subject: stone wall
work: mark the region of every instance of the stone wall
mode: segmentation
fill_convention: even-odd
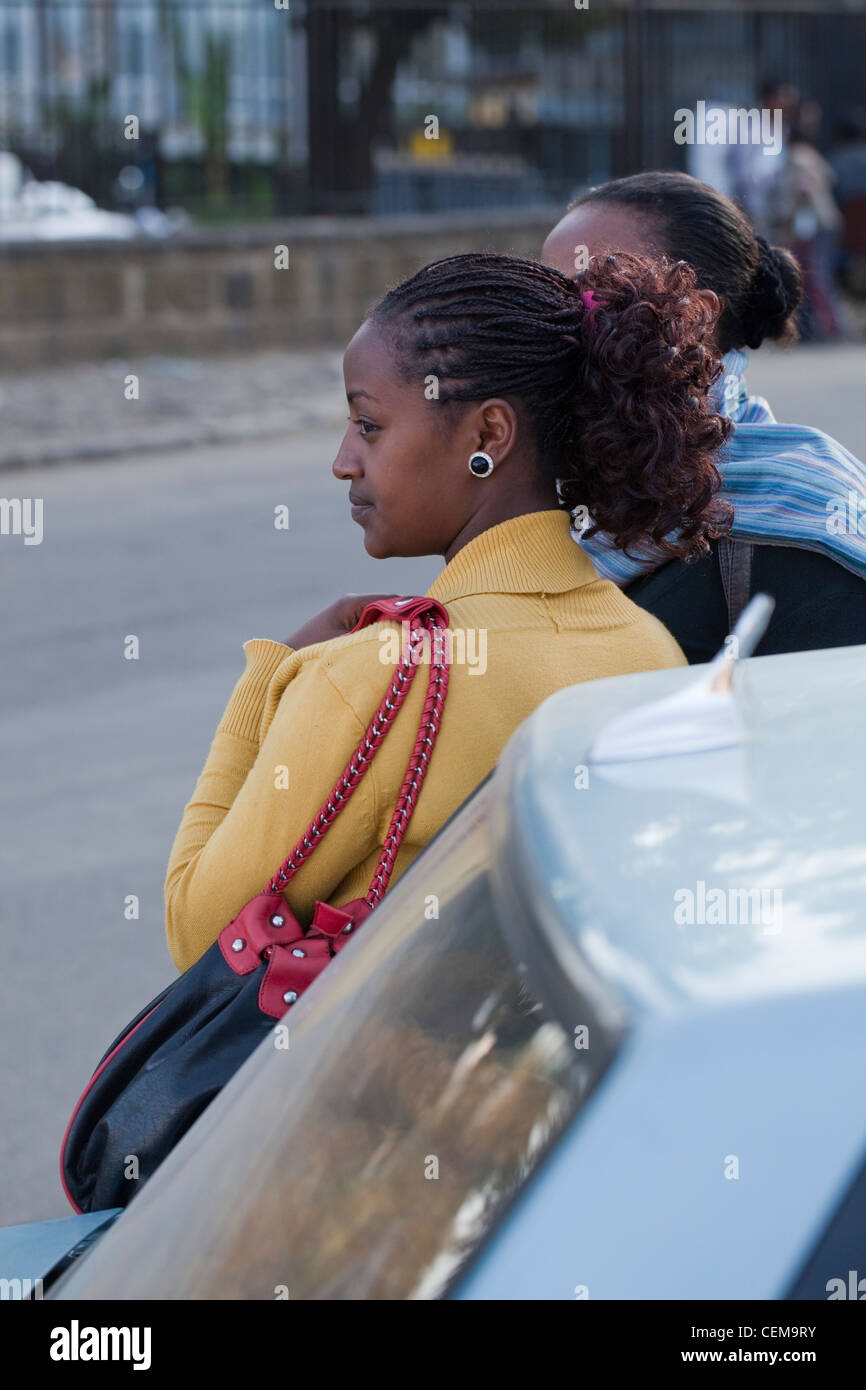
[[[0,246],[0,367],[10,370],[113,358],[129,359],[151,355],[215,354],[268,348],[343,345],[355,330],[364,312],[388,287],[431,260],[460,251],[490,249],[535,256],[561,208],[462,213],[375,219],[309,219],[189,232],[169,241],[33,243]],[[275,247],[283,245],[289,249],[289,268],[275,269]]]

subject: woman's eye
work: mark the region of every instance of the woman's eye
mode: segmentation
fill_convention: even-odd
[[[355,418],[350,415],[346,417],[349,422],[354,424],[358,427],[358,431],[361,436],[366,438],[379,431],[380,426],[365,417],[361,417]]]

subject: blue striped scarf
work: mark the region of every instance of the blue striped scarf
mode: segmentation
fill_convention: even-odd
[[[812,427],[778,423],[763,396],[749,396],[744,375],[748,359],[745,352],[734,350],[724,356],[725,375],[712,388],[711,399],[715,409],[735,421],[735,429],[720,453],[718,464],[723,479],[722,496],[735,507],[731,538],[762,544],[786,545],[817,551],[866,579],[866,467],[835,439]],[[581,542],[599,575],[622,585],[661,566],[668,558],[653,547],[633,559],[616,550],[608,537],[600,533]]]

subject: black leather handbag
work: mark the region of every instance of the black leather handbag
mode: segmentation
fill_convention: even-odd
[[[354,630],[384,618],[403,620],[404,644],[391,684],[355,753],[322,808],[266,887],[246,904],[206,953],[134,1018],[104,1055],[72,1114],[61,1148],[61,1177],[66,1195],[78,1213],[125,1206],[260,1042],[363,923],[386,891],[398,850],[418,798],[441,721],[448,680],[444,635],[449,616],[443,605],[426,597],[379,600],[365,608]],[[317,901],[311,925],[304,930],[289,908],[282,889],[311,855],[365,773],[405,699],[421,659],[430,661],[429,681],[419,731],[382,851],[366,897],[337,907]]]

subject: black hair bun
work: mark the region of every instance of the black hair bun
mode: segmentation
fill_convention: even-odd
[[[779,339],[793,336],[790,321],[802,298],[802,274],[795,258],[784,248],[770,246],[764,237],[757,236],[759,256],[747,299],[740,314],[743,339],[748,348],[758,348],[765,338]]]

